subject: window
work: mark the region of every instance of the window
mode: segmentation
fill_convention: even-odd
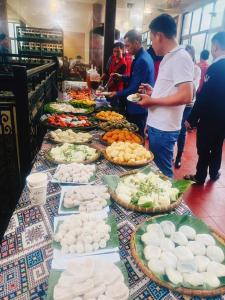
[[[182,34],[183,36],[189,34],[191,21],[192,15],[192,13],[187,13],[189,14],[185,14],[183,23],[183,27]]]
[[[19,26],[20,26],[20,24],[16,22],[10,22],[8,23],[9,35],[11,50],[12,54],[18,54],[17,41],[17,36],[16,27]]]
[[[189,38],[185,39],[182,39],[181,44],[186,46],[187,45],[189,44]]]
[[[196,10],[193,13],[192,22],[191,29],[191,33],[195,33],[199,31],[200,24],[202,11],[202,8],[200,8]]]
[[[216,28],[222,26],[223,24],[225,9],[225,0],[218,0],[215,4],[215,6],[214,11],[212,15],[212,19],[211,24],[212,28]]]
[[[213,12],[213,5],[215,4],[211,3],[209,4],[205,6],[204,5],[203,12],[201,26],[201,31],[206,30],[208,30],[210,28],[211,20]]]
[[[190,44],[195,48],[197,62],[199,60],[199,56],[201,51],[205,49],[211,50],[211,39],[214,34],[219,31],[224,31],[225,19],[225,0],[214,0],[207,4],[203,5],[199,8],[195,9],[195,10],[184,15],[184,19],[181,38],[181,44],[185,45]],[[212,60],[212,56],[210,56],[209,62],[213,61]],[[203,4],[206,1],[202,1]]]
[[[202,34],[193,35],[191,40],[191,44],[195,49],[195,56],[197,61],[199,61],[200,57],[200,54],[201,52],[204,48],[205,43],[206,33],[202,33]]]

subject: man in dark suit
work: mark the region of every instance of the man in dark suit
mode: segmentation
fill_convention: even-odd
[[[134,30],[128,31],[124,37],[125,45],[126,48],[131,55],[134,55],[134,59],[131,66],[131,76],[121,75],[116,72],[113,76],[120,79],[125,83],[127,83],[127,88],[121,91],[111,93],[111,97],[115,96],[126,99],[131,94],[138,92],[139,86],[143,83],[147,83],[153,86],[154,84],[154,66],[153,61],[149,54],[143,49],[141,41],[141,34]],[[126,116],[129,122],[135,123],[139,128],[139,134],[144,136],[144,131],[146,124],[147,114],[147,109],[143,108],[136,104],[126,101]]]
[[[216,181],[220,176],[220,172],[219,172],[221,164],[223,143],[225,135],[225,32],[219,32],[212,37],[212,48],[211,50],[214,61],[207,71],[202,89],[198,96],[191,113],[187,121],[187,127],[193,127],[197,125],[197,149],[199,158],[198,159],[195,175],[186,175],[184,179],[190,179],[194,181],[198,184],[204,184],[207,176],[208,168],[211,181]]]

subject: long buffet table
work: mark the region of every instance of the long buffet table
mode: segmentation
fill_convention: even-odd
[[[26,186],[24,189],[17,208],[12,217],[1,246],[0,259],[0,299],[8,300],[11,299],[28,300],[33,299],[44,299],[47,293],[49,272],[51,268],[51,264],[53,253],[52,246],[54,217],[58,215],[58,208],[61,188],[59,184],[48,182],[47,203],[43,206],[31,206],[28,191]],[[126,267],[128,275],[130,292],[130,299],[134,300],[149,299],[185,299],[182,295],[173,293],[167,289],[159,286],[144,275],[136,265],[130,253],[130,237],[135,227],[150,216],[124,209],[113,201],[110,210],[110,214],[116,217],[120,244],[119,249],[120,257]],[[53,145],[44,139],[41,149],[37,156],[32,172],[43,171],[53,175],[56,166],[46,160],[44,154]],[[120,174],[128,169],[111,164],[103,158],[97,162],[97,176],[96,183],[101,183],[101,177],[106,174]],[[183,202],[173,213],[181,215],[192,213],[189,209]],[[94,136],[92,144],[98,147],[102,147],[99,141],[100,131],[91,131]],[[158,170],[153,162],[151,165],[153,169]],[[221,296],[214,299],[225,299]]]

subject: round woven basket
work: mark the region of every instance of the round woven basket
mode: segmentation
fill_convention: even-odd
[[[72,161],[69,162],[65,161],[58,161],[52,158],[50,154],[50,150],[45,153],[45,158],[49,161],[55,164],[69,164],[74,162]],[[94,148],[95,149],[97,153],[95,157],[92,159],[87,160],[80,162],[75,162],[77,163],[88,164],[92,163],[96,161],[100,158],[101,154],[101,151],[93,147],[88,146],[91,148]]]
[[[179,197],[176,202],[174,202],[168,206],[151,208],[146,208],[129,203],[127,203],[121,199],[118,195],[110,190],[110,194],[113,200],[123,207],[130,210],[145,213],[162,213],[171,211],[178,207],[182,201],[182,196]],[[138,171],[136,170],[132,170],[120,175],[120,177],[124,177],[130,175],[138,173]],[[167,177],[160,173],[160,176],[166,180],[167,178]]]
[[[159,285],[167,288],[178,293],[190,296],[208,297],[212,296],[223,295],[225,292],[225,286],[213,289],[208,290],[192,289],[181,287],[175,288],[168,282],[160,280],[154,273],[150,271],[148,267],[144,265],[144,264],[139,257],[137,253],[135,241],[135,235],[138,230],[145,222],[155,218],[157,217],[153,217],[143,222],[138,226],[137,226],[135,230],[132,234],[130,243],[131,253],[136,263],[143,273]],[[225,237],[222,235],[217,231],[209,226],[208,226],[210,229],[215,239],[216,239],[225,245]]]
[[[103,138],[105,134],[104,134],[99,137],[101,138],[99,138],[102,143],[107,146],[111,145],[113,143],[109,143],[103,139]],[[140,138],[140,143],[137,144],[144,145],[144,138],[138,134],[136,132],[135,135]]]
[[[48,133],[46,137],[47,137],[47,138],[51,143],[58,144],[62,144],[67,143],[79,145],[83,144],[87,144],[91,142],[93,137],[91,137],[87,140],[83,142],[77,142],[73,141],[75,142],[67,141],[62,141],[64,142],[57,141],[52,138],[49,133]]]
[[[116,162],[108,156],[105,150],[103,152],[105,159],[109,161],[114,164],[127,167],[133,167],[137,168],[145,166],[149,164],[149,163],[153,161],[154,157],[154,156],[150,151],[151,155],[151,158],[145,162],[143,163],[120,163]]]

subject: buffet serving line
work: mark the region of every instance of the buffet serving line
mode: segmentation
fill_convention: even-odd
[[[62,106],[48,104],[45,108],[47,115],[42,118],[43,124],[49,128],[32,169],[32,173],[45,173],[48,180],[46,204],[42,205],[34,205],[31,182],[24,189],[15,212],[12,217],[1,246],[0,279],[0,299],[75,299],[79,300],[88,299],[104,300],[117,299],[183,299],[184,295],[203,297],[219,295],[214,299],[222,299],[225,292],[225,274],[224,257],[225,249],[223,237],[194,216],[182,200],[183,193],[191,184],[182,180],[171,182],[160,173],[152,160],[154,156],[142,146],[143,139],[135,133],[135,125],[127,122],[118,114],[102,107],[96,112],[92,102],[81,106],[80,99],[74,107],[86,110],[86,114],[82,111],[83,116],[74,114],[74,111],[64,112],[68,108],[64,102]],[[81,94],[83,99],[88,95]],[[41,198],[40,193],[36,200]]]

